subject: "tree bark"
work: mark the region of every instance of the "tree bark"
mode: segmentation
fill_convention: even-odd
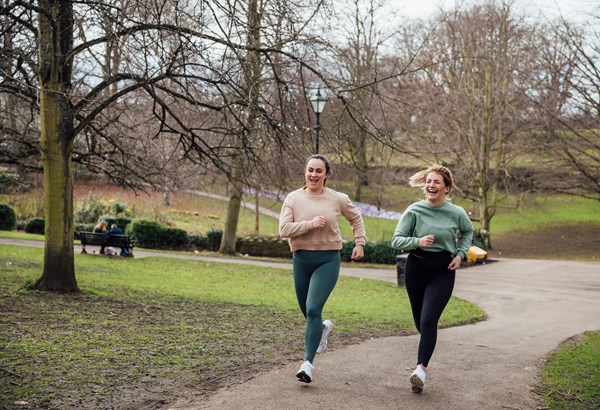
[[[234,172],[234,179],[230,186],[228,209],[227,217],[219,252],[226,254],[236,254],[236,249],[237,230],[242,200],[242,193],[241,184],[239,179],[241,171],[235,171]]]
[[[71,86],[71,74],[72,63],[68,54],[73,49],[73,16],[72,1],[39,1],[39,6],[43,12],[39,14],[40,68],[39,76],[40,90],[40,119],[42,158],[44,171],[45,223],[45,245],[43,274],[32,287],[42,290],[73,292],[79,291],[75,276],[73,240],[73,181],[71,159],[74,138],[73,115],[68,96]]]

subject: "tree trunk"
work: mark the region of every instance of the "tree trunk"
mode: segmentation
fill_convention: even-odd
[[[259,194],[257,189],[255,196],[255,224],[254,233],[257,237],[260,233],[260,207]]]
[[[239,179],[241,172],[240,167],[235,168],[233,180],[230,186],[228,210],[227,217],[219,251],[221,253],[234,255],[236,251],[237,228],[239,219],[239,215],[241,207],[242,197],[242,193],[241,184]]]
[[[365,138],[363,138],[357,153],[357,157],[355,165],[356,171],[356,182],[354,200],[360,202],[362,201],[362,188],[368,185],[368,165],[366,155],[366,149]]]
[[[246,91],[246,108],[247,115],[244,119],[244,129],[240,129],[238,151],[236,155],[229,196],[229,204],[227,218],[219,252],[227,254],[236,254],[235,248],[238,223],[242,200],[242,193],[243,189],[242,182],[244,163],[244,151],[243,147],[247,145],[257,131],[256,126],[256,111],[258,107],[258,97],[260,86],[259,82],[261,71],[260,55],[256,48],[260,47],[260,29],[261,15],[259,11],[257,0],[250,0],[248,7],[248,35],[247,39],[248,45],[254,49],[249,49],[246,53],[246,60],[243,64],[244,80]]]
[[[67,55],[73,48],[73,16],[72,1],[51,1],[38,1],[42,11],[39,15],[40,69],[39,79],[40,85],[40,109],[41,147],[44,172],[45,220],[45,242],[44,267],[42,275],[33,286],[35,289],[70,292],[79,292],[75,276],[73,240],[73,181],[71,159],[74,137],[72,110],[68,97],[71,84],[71,73],[72,63]]]

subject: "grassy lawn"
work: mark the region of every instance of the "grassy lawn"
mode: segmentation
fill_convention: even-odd
[[[78,254],[75,258],[78,283],[87,292],[79,295],[62,295],[24,291],[23,285],[39,276],[42,269],[43,249],[0,245],[0,346],[0,408],[122,408],[126,402],[129,408],[150,390],[160,392],[161,400],[170,401],[184,388],[193,389],[197,395],[209,394],[220,387],[251,373],[271,369],[302,357],[304,323],[295,301],[291,271],[251,266],[154,257],[134,259],[110,258]],[[330,348],[335,349],[375,337],[413,333],[414,329],[405,290],[393,284],[371,280],[341,277],[324,313],[336,322],[336,330],[330,340]],[[453,298],[442,318],[442,326],[451,326],[483,320],[484,312],[468,302]],[[28,407],[14,406],[16,402],[26,402]],[[140,408],[151,407],[148,403],[138,403]]]
[[[563,224],[578,223],[588,223],[600,225],[600,202],[588,199],[563,195],[554,195],[550,196],[539,196],[530,198],[528,202],[517,208],[501,208],[492,221],[492,232],[496,235],[501,235],[512,231],[516,229],[527,231],[537,230],[546,227]]]
[[[541,375],[543,385],[540,390],[544,402],[549,410],[570,409],[577,410],[600,409],[600,331],[586,333],[570,340],[563,344],[559,349],[549,356]]]

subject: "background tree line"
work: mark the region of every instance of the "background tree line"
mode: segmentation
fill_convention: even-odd
[[[4,186],[26,187],[29,171],[44,172],[46,241],[44,270],[36,286],[40,289],[77,291],[72,240],[74,167],[105,176],[132,189],[202,189],[209,180],[227,181],[229,210],[220,251],[233,253],[243,188],[285,192],[296,182],[304,160],[314,147],[314,116],[308,98],[318,88],[328,93],[329,103],[320,120],[323,126],[321,151],[354,173],[353,199],[360,200],[365,185],[386,189],[386,172],[374,179],[373,171],[415,163],[441,162],[452,166],[461,182],[459,195],[475,204],[481,228],[489,231],[495,211],[516,185],[532,191],[543,189],[600,199],[599,71],[598,17],[576,24],[566,19],[544,20],[520,13],[512,1],[469,2],[420,21],[394,17],[389,7],[373,0],[243,1],[200,1],[196,2],[129,0],[105,2],[1,0],[0,121],[0,176]],[[548,178],[532,177],[526,166],[531,163]]]

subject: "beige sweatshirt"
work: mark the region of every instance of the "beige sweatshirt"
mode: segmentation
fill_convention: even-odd
[[[281,209],[279,224],[279,233],[281,237],[289,238],[290,247],[292,251],[301,250],[342,250],[342,239],[338,223],[339,216],[343,215],[351,225],[356,244],[365,245],[366,235],[363,220],[359,210],[350,200],[347,195],[325,187],[323,192],[316,196],[311,196],[302,188],[288,194]],[[311,220],[320,215],[326,216],[327,222],[324,227],[314,229]]]

